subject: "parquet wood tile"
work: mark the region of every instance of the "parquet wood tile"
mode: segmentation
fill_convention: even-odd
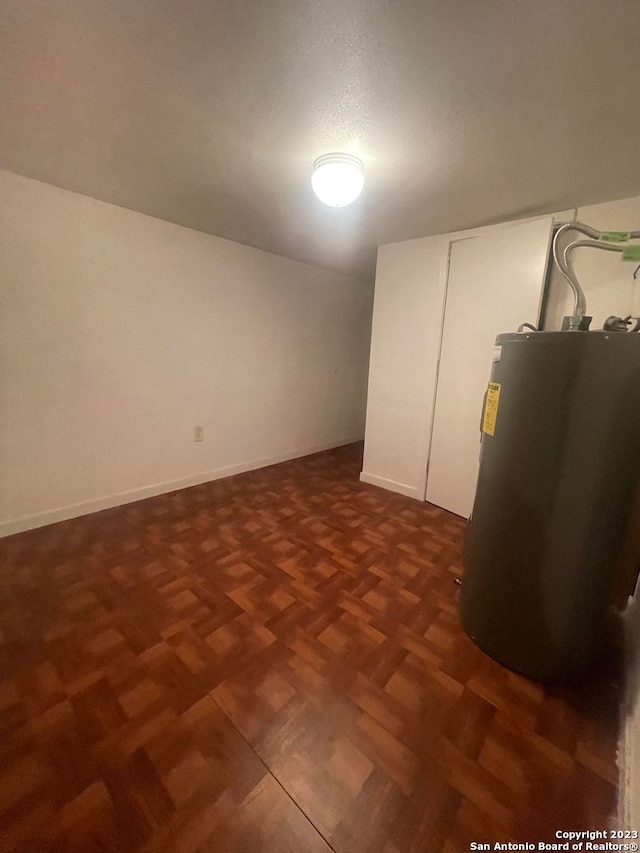
[[[618,661],[605,656],[584,686],[561,688],[531,682],[488,659],[462,632],[456,612],[464,522],[445,511],[359,483],[361,445],[353,445],[0,540],[0,849],[4,851],[102,851],[272,853],[424,853],[468,851],[470,841],[549,840],[559,828],[605,828],[614,820],[617,791]]]

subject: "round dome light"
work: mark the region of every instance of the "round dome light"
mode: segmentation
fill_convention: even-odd
[[[347,154],[328,154],[320,157],[314,162],[311,180],[313,190],[315,194],[324,204],[334,207],[343,207],[353,202],[361,193],[364,183],[364,168],[362,163],[357,157]]]

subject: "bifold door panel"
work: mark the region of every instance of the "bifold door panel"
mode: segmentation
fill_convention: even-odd
[[[459,240],[451,244],[443,334],[439,365],[434,422],[428,472],[426,500],[464,517],[469,517],[473,504],[478,468],[481,412],[493,357],[500,357],[493,349],[496,334],[515,330],[523,322],[538,323],[554,217],[542,219],[502,229],[489,235]]]

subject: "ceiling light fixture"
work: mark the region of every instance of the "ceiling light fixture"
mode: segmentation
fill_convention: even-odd
[[[316,196],[325,204],[332,207],[343,207],[353,202],[361,193],[364,183],[364,168],[362,163],[357,157],[347,154],[335,153],[321,156],[314,162],[311,180],[313,190]]]

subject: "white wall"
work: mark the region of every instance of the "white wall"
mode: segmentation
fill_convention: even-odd
[[[445,280],[441,274],[446,270],[448,237],[433,237],[382,246],[378,250],[372,331],[365,449],[361,479],[422,500],[426,485],[426,459],[433,415],[434,382],[440,346],[440,334],[444,304]]]
[[[511,222],[380,246],[378,250],[372,332],[365,446],[362,480],[421,500],[425,497],[429,451],[433,418],[437,373],[446,290],[449,247],[452,241],[483,235],[531,220]],[[575,211],[565,211],[553,215],[559,220],[572,219]]]
[[[0,532],[5,534],[355,440],[363,436],[372,295],[371,284],[194,231],[5,172],[0,172]],[[193,425],[205,426],[205,442],[192,442]]]
[[[632,275],[638,263],[622,262],[619,254],[588,248],[574,250],[572,257],[576,274],[586,293],[588,312],[593,318],[591,329],[601,329],[605,320],[611,315],[623,316],[640,314],[640,281],[634,282]],[[596,205],[582,207],[577,210],[577,219],[600,230],[640,230],[640,196]],[[545,319],[545,329],[561,329],[562,318],[571,313],[573,306],[572,292],[561,275],[557,273],[553,276]],[[572,231],[565,242],[583,238]]]

